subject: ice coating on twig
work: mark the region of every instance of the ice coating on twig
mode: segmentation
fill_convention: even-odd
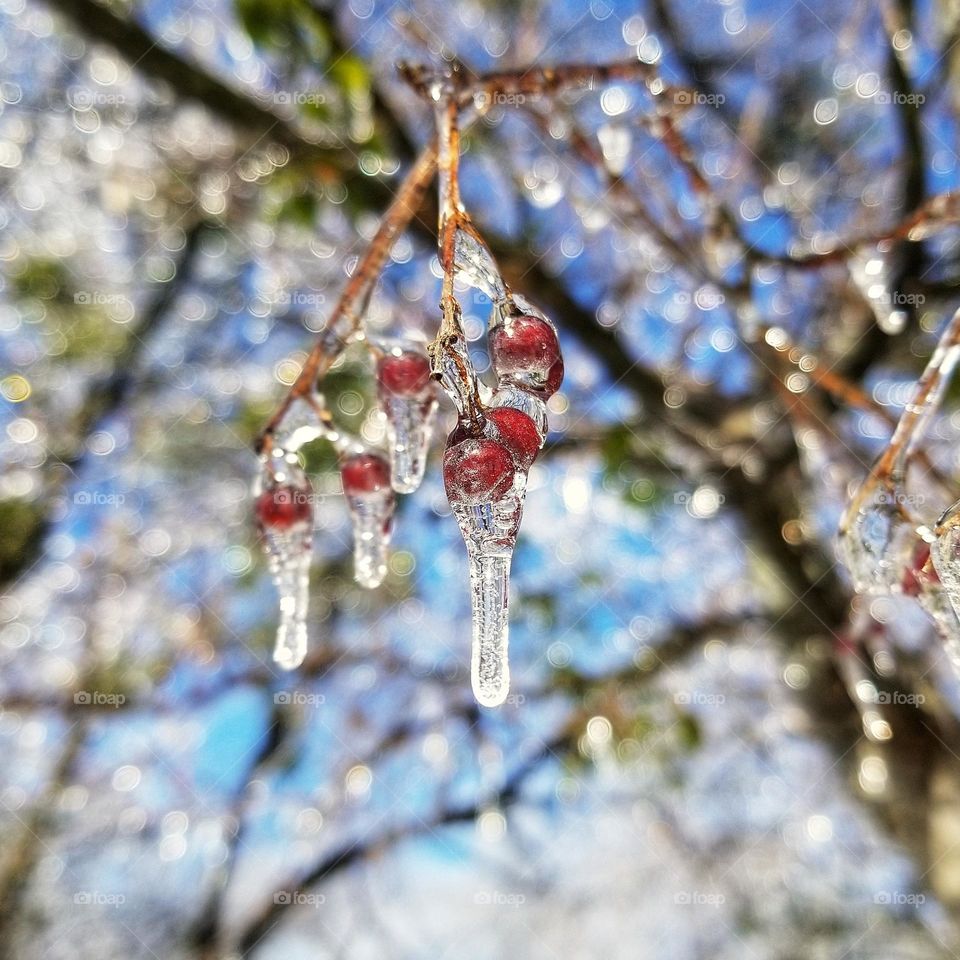
[[[946,510],[937,523],[934,537],[929,545],[929,562],[924,581],[926,603],[922,594],[921,601],[935,622],[945,641],[945,647],[949,658],[956,672],[960,677],[960,501]]]
[[[479,290],[492,301],[499,301],[506,297],[507,290],[493,256],[486,244],[471,227],[460,227],[456,229],[454,252],[457,275]]]
[[[910,566],[921,522],[914,514],[914,500],[907,491],[906,480],[910,455],[923,440],[941,401],[960,356],[960,310],[947,326],[915,389],[914,396],[904,409],[890,443],[850,503],[841,524],[840,545],[842,555],[853,576],[857,590],[863,592],[897,592],[903,571]]]
[[[903,511],[902,492],[895,489],[879,489],[871,500],[863,504],[839,538],[841,557],[851,574],[856,592],[866,594],[886,594],[895,592],[907,559],[916,539],[916,530]]]
[[[388,448],[390,462],[391,484],[397,493],[411,493],[418,488],[423,478],[437,401],[436,384],[431,380],[429,359],[422,352],[400,347],[389,350],[379,361],[377,371],[379,404],[387,420]]]
[[[257,521],[263,537],[272,575],[279,597],[280,616],[273,655],[274,661],[284,669],[293,669],[303,663],[307,650],[307,622],[313,522],[312,491],[308,480],[296,461],[296,455],[277,449],[267,457],[258,484],[260,488],[256,502]]]
[[[354,563],[354,577],[358,584],[369,589],[379,587],[387,573],[388,549],[391,537],[395,498],[390,482],[390,466],[381,454],[359,450],[344,457],[341,463],[341,479],[350,514],[353,531]]]

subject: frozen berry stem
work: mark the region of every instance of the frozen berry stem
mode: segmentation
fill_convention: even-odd
[[[456,72],[432,88],[437,110],[440,196],[439,257],[443,272],[440,331],[430,350],[433,372],[457,405],[460,422],[448,438],[443,464],[445,488],[467,548],[471,591],[472,627],[471,677],[474,694],[479,704],[493,708],[505,702],[509,691],[508,639],[509,635],[509,572],[524,503],[527,471],[543,442],[543,432],[525,410],[526,400],[507,393],[499,399],[516,399],[516,405],[488,406],[470,359],[453,282],[458,273],[494,300],[494,313],[509,306],[510,294],[483,239],[472,224],[460,200],[458,181],[459,144],[458,99],[465,78]],[[500,391],[490,399],[496,403]]]

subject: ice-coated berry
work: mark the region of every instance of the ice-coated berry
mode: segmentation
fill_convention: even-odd
[[[507,448],[496,441],[481,437],[456,440],[456,430],[450,438],[443,460],[443,474],[446,493],[452,504],[474,505],[482,503],[496,502],[510,490],[514,480],[515,467],[514,460]]]
[[[527,470],[536,458],[541,448],[541,437],[535,423],[526,413],[511,407],[499,407],[488,410],[486,415],[488,420],[493,426],[494,438],[508,449],[521,469]]]
[[[257,498],[255,504],[255,516],[263,528],[272,530],[283,531],[301,523],[310,523],[312,516],[311,506],[307,492],[289,484],[278,484],[264,490]]]
[[[388,354],[379,361],[377,374],[380,387],[386,391],[398,396],[418,396],[426,390],[430,383],[430,365],[427,357],[412,351],[405,351],[398,355]]]
[[[904,569],[901,585],[902,592],[907,596],[916,597],[922,593],[924,585],[939,583],[939,578],[930,561],[930,545],[922,540],[918,545],[914,553],[911,566]]]
[[[361,495],[387,489],[390,485],[390,472],[388,462],[380,455],[369,453],[361,453],[350,456],[342,462],[340,470],[344,493],[348,495]]]
[[[490,338],[491,361],[497,378],[504,378],[549,397],[558,390],[563,380],[564,368],[560,347],[556,334],[551,325],[539,317],[525,315],[510,318],[492,330]]]

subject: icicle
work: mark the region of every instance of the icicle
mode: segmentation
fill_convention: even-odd
[[[473,552],[469,557],[473,624],[471,679],[475,697],[481,705],[496,706],[504,703],[509,691],[508,637],[509,633],[509,579],[511,556],[487,556]]]
[[[879,247],[865,250],[859,249],[847,261],[851,278],[870,306],[879,327],[885,334],[894,335],[902,331],[909,317],[905,310],[893,308],[892,271],[888,251]]]
[[[392,532],[392,521],[395,508],[395,497],[390,485],[390,467],[386,459],[378,454],[366,452],[355,452],[343,458],[340,470],[343,487],[352,521],[354,542],[354,577],[360,585],[369,589],[378,587],[387,573],[388,548]]]
[[[377,373],[379,402],[387,420],[391,482],[394,490],[401,493],[411,493],[420,486],[424,473],[433,420],[437,407],[436,387],[430,376],[430,363],[425,355],[409,349],[393,348],[379,360]]]
[[[264,461],[264,468],[257,485],[262,488],[257,496],[255,510],[280,602],[280,617],[273,656],[274,661],[284,669],[293,669],[301,664],[307,652],[307,630],[306,621],[309,599],[309,573],[311,558],[313,511],[311,486],[292,453],[286,453],[278,448],[272,451]]]
[[[467,547],[470,577],[473,621],[472,641],[472,684],[477,701],[486,706],[496,706],[504,702],[509,691],[508,641],[509,627],[508,601],[510,564],[522,514],[526,483],[526,470],[519,467],[505,444],[484,436],[471,438],[453,431],[444,458],[444,481],[449,499]]]

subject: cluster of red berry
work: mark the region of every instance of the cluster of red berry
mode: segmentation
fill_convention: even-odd
[[[271,483],[260,493],[255,504],[255,515],[262,529],[282,533],[312,522],[312,508],[309,485],[304,478],[302,485],[289,480]],[[388,353],[380,359],[377,369],[378,389],[382,405],[389,397],[410,398],[422,398],[432,387],[429,362],[425,355],[407,350],[397,353]],[[387,459],[377,452],[360,452],[347,455],[341,459],[340,472],[344,493],[349,497],[362,497],[391,489],[391,470]]]
[[[461,419],[448,437],[443,462],[443,477],[448,498],[453,506],[471,506],[498,501],[511,490],[517,473],[527,471],[540,451],[545,438],[534,419],[517,404],[510,403],[518,391],[531,396],[542,403],[557,391],[563,379],[563,362],[556,330],[545,318],[526,313],[505,316],[492,328],[489,338],[491,360],[498,387],[494,403],[501,394],[506,398],[503,405],[493,405],[484,410],[480,425]]]

